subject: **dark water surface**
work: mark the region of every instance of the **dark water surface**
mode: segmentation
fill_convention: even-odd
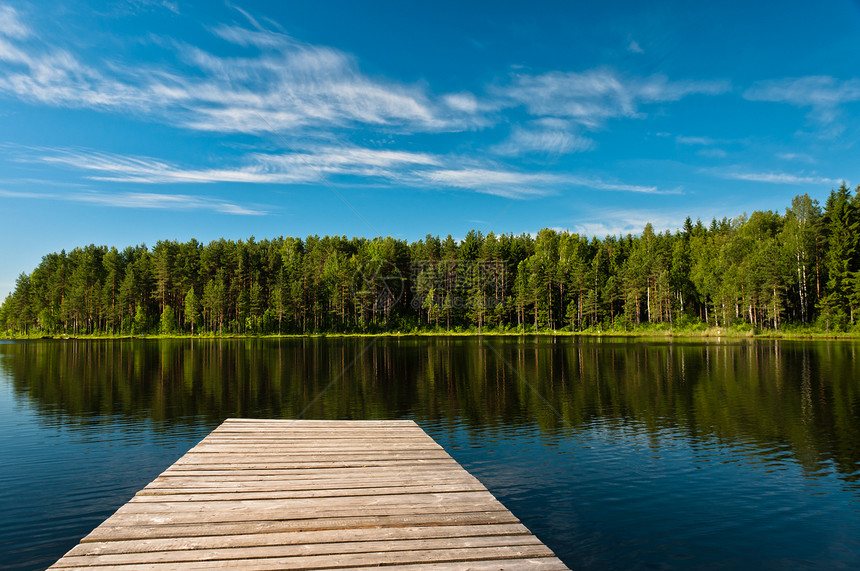
[[[860,568],[860,343],[765,341],[698,342],[654,340],[541,338],[348,339],[0,342],[0,569],[41,569],[54,561],[227,417],[358,419],[414,419],[468,469],[572,568]]]

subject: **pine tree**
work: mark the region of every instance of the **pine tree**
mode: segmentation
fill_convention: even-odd
[[[189,288],[184,300],[184,314],[185,323],[190,324],[192,337],[194,334],[195,323],[199,314],[200,307],[200,303],[193,288]]]

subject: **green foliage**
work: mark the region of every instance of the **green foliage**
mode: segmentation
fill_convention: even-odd
[[[10,335],[186,334],[247,335],[330,333],[552,331],[625,333],[631,331],[703,333],[730,330],[737,333],[818,330],[836,333],[856,330],[860,296],[860,186],[852,194],[845,184],[831,192],[824,209],[806,195],[796,196],[785,213],[765,211],[704,224],[687,219],[678,232],[658,232],[648,223],[640,236],[592,238],[544,228],[536,236],[469,232],[462,241],[431,236],[413,243],[388,237],[370,239],[336,236],[280,237],[270,240],[190,242],[159,241],[151,251],[144,245],[119,249],[93,245],[46,255],[32,273],[19,275],[15,289],[0,306],[0,330]]]
[[[162,312],[159,327],[159,332],[163,335],[175,334],[177,327],[176,316],[174,311],[170,305],[165,305],[164,309]]]
[[[144,334],[148,332],[148,322],[149,320],[142,306],[138,305],[136,309],[133,321],[132,330],[132,334]]]
[[[192,335],[194,332],[194,327],[199,317],[200,307],[200,303],[193,287],[190,286],[184,300],[185,321],[186,325],[190,325]]]

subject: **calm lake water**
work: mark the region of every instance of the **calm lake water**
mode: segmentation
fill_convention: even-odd
[[[0,342],[0,569],[40,569],[49,565],[227,417],[357,419],[414,419],[572,568],[860,568],[860,342],[731,341],[727,342],[550,338],[348,339]]]

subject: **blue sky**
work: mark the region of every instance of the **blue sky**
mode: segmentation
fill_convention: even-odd
[[[18,273],[31,271],[46,253],[93,243],[122,247],[164,239],[199,240],[317,234],[388,235],[415,240],[429,233],[462,237],[469,230],[522,233],[549,227],[600,236],[640,231],[649,220],[658,229],[676,229],[688,215],[705,221],[760,209],[783,210],[798,193],[822,200],[835,185],[860,182],[856,140],[860,139],[860,5],[856,2],[681,2],[468,2],[199,2],[132,0],[116,2],[0,2],[0,296],[11,290]]]

